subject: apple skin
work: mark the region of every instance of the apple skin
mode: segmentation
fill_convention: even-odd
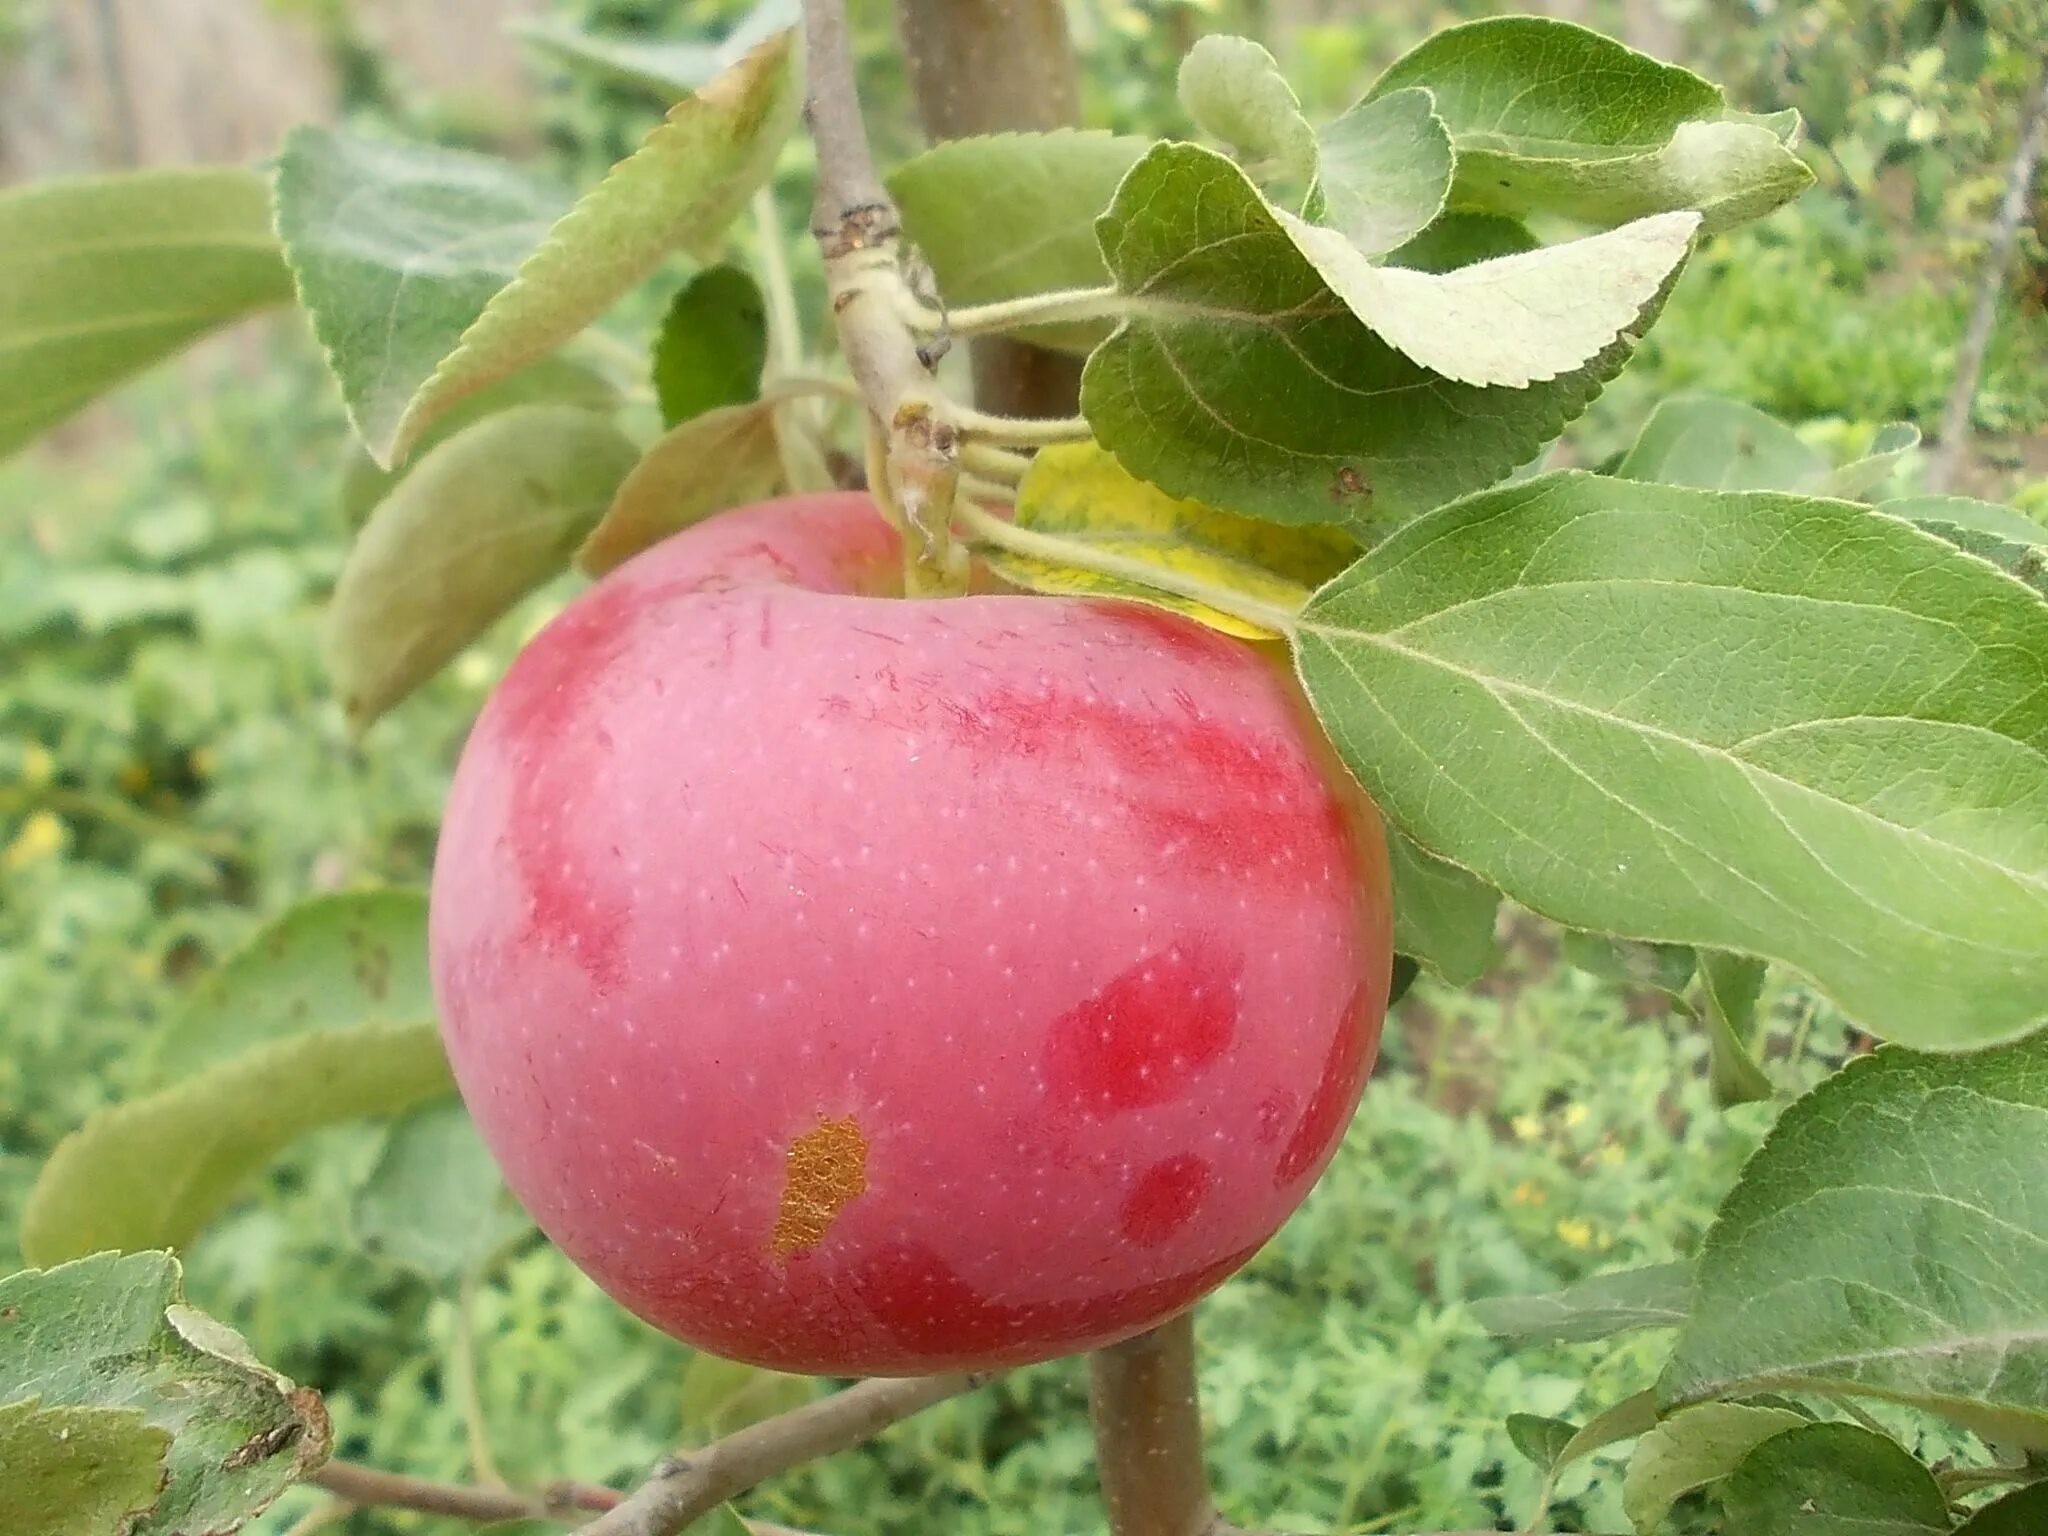
[[[1306,1196],[1348,1125],[1377,1048],[1392,961],[1389,878],[1378,818],[1327,752],[1284,672],[1257,649],[1141,603],[1006,595],[884,602],[900,571],[896,536],[862,495],[820,495],[728,512],[629,561],[570,605],[520,655],[478,721],[456,774],[434,872],[430,947],[442,1028],[461,1091],[516,1193],[546,1232],[608,1293],[659,1329],[720,1355],[787,1370],[834,1375],[908,1375],[1019,1364],[1106,1345],[1181,1311],[1247,1261]]]

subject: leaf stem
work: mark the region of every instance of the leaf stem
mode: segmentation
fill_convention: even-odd
[[[961,447],[961,461],[965,469],[1011,486],[1019,483],[1033,461],[1026,455],[983,443],[968,442]]]
[[[458,1284],[455,1326],[450,1366],[464,1422],[472,1476],[480,1483],[492,1487],[506,1486],[492,1450],[479,1382],[475,1332],[476,1305],[479,1286],[479,1266],[470,1266],[464,1270]]]
[[[971,440],[1008,447],[1035,447],[1090,440],[1093,431],[1084,417],[1041,419],[1013,418],[989,414],[963,407],[956,407],[953,414],[958,427]]]
[[[863,400],[860,392],[850,381],[826,375],[793,373],[780,376],[765,383],[761,391],[761,399],[766,402],[822,397],[858,404]]]
[[[1037,325],[1119,318],[1129,306],[1125,295],[1113,286],[1100,287],[1049,291],[1010,300],[951,309],[940,315],[923,307],[919,319],[939,319],[941,328],[962,336],[1009,332]]]
[[[1203,604],[1281,636],[1291,636],[1297,627],[1300,610],[1261,601],[1240,591],[1216,585],[1158,565],[1117,555],[1082,541],[1018,527],[963,499],[955,505],[956,519],[970,532],[973,542],[995,546],[1029,558],[1090,571]],[[1310,595],[1303,591],[1302,606]]]
[[[771,183],[765,183],[753,194],[752,209],[759,249],[759,265],[766,318],[767,353],[762,381],[763,398],[801,372],[804,363],[802,330],[783,240],[783,227]],[[799,440],[780,428],[774,434],[785,488],[796,490],[802,482],[802,461]],[[807,403],[798,403],[787,413],[798,434],[815,425],[817,410]],[[790,398],[808,402],[809,392],[799,392]]]
[[[753,194],[752,209],[760,252],[759,259],[766,312],[770,379],[778,380],[798,374],[803,366],[803,337],[792,277],[783,243],[783,228],[772,186],[766,183]]]

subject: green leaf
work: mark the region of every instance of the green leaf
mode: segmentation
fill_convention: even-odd
[[[1563,1419],[1524,1413],[1515,1413],[1507,1416],[1504,1427],[1511,1442],[1520,1453],[1540,1470],[1548,1473],[1581,1430],[1579,1425]]]
[[[1395,949],[1420,960],[1449,985],[1461,987],[1476,981],[1494,966],[1499,948],[1495,934],[1500,893],[1463,869],[1435,857],[1390,827],[1386,834],[1395,895]]]
[[[1117,332],[1092,355],[1084,372],[1082,406],[1097,436],[1131,471],[1176,496],[1283,523],[1394,521],[1504,477],[1560,432],[1626,360],[1634,341],[1626,334],[1579,370],[1525,390],[1473,388],[1433,375],[1368,330],[1328,289],[1253,186],[1230,161],[1195,145],[1156,146],[1127,175],[1098,227],[1110,273],[1132,304]]]
[[[1615,473],[1624,478],[1723,490],[1776,490],[1857,499],[1886,480],[1919,444],[1919,429],[1903,422],[1881,428],[1864,456],[1832,468],[1824,455],[1777,418],[1744,403],[1702,395],[1674,395],[1659,402]]]
[[[2048,544],[2048,528],[2010,507],[1966,497],[1937,495],[1926,495],[1891,499],[1878,504],[1880,511],[1927,525],[1941,524],[1959,529],[1992,535],[2016,544]]]
[[[1570,929],[1562,935],[1561,956],[1576,969],[1625,985],[1647,987],[1674,999],[1680,998],[1696,972],[1697,954],[1687,946],[1644,943]]]
[[[1949,1048],[2013,1038],[2048,1014],[2048,697],[2038,667],[2048,648],[2048,609],[2004,575],[1904,523],[1847,503],[1641,485],[1569,471],[1475,495],[1399,530],[1315,596],[1297,626],[1298,665],[1317,713],[1351,767],[1396,826],[1533,909],[1573,928],[1769,957],[1800,971],[1880,1034]]]
[[[2048,597],[2048,529],[2008,507],[1961,497],[1925,496],[1884,501],[1878,510],[1910,520],[1942,539],[1999,567],[2040,594]]]
[[[721,511],[770,496],[781,485],[782,471],[772,406],[757,404],[720,407],[685,421],[668,432],[621,479],[609,505],[576,552],[577,565],[591,575],[601,575],[652,545]]]
[[[1655,1392],[1644,1391],[1618,1402],[1580,1428],[1560,1448],[1546,1470],[1541,1504],[1547,1509],[1558,1478],[1574,1462],[1606,1446],[1637,1437],[1651,1429],[1657,1421]]]
[[[706,1536],[753,1536],[753,1528],[731,1503],[718,1505],[707,1518],[712,1528]]]
[[[719,407],[746,404],[758,398],[767,351],[766,314],[762,294],[750,274],[736,266],[722,265],[701,270],[677,293],[664,316],[653,349],[653,379],[665,426],[672,426]]]
[[[1428,272],[1447,273],[1478,262],[1537,249],[1541,244],[1525,225],[1505,216],[1465,211],[1447,211],[1387,257],[1388,264]]]
[[[1452,205],[1515,215],[1547,211],[1606,226],[1677,208],[1698,210],[1709,233],[1762,216],[1798,195],[1814,178],[1789,147],[1798,130],[1797,114],[1764,120],[1729,112],[1719,89],[1686,70],[1657,62],[1591,30],[1564,22],[1531,17],[1501,17],[1444,29],[1397,61],[1372,88],[1369,101],[1415,86],[1431,89],[1458,156]]]
[[[1825,458],[1778,419],[1743,403],[1702,395],[1678,395],[1660,401],[1646,421],[1638,437],[1614,472],[1620,478],[1707,489],[1793,491],[1817,489],[1831,472]]]
[[[756,1367],[701,1352],[693,1355],[683,1373],[679,1431],[688,1443],[706,1443],[809,1402],[817,1395],[814,1379]]]
[[[958,306],[992,303],[1055,290],[1104,286],[1109,278],[1095,234],[1095,220],[1109,206],[1120,181],[1149,147],[1150,140],[1060,129],[1054,132],[965,138],[938,145],[899,167],[887,180],[908,233],[929,265],[946,302]],[[1016,334],[1041,345],[1086,353],[1109,333],[1106,321],[1034,326]]]
[[[1775,1390],[1876,1396],[1944,1414],[1989,1438],[2048,1447],[2048,1069],[2048,1034],[2015,1045],[1956,1056],[1925,1056],[1889,1046],[1856,1061],[1788,1108],[1725,1201],[1698,1258],[1692,1312],[1658,1389],[1666,1406]]]
[[[1552,1293],[1514,1297],[1489,1298],[1471,1303],[1475,1317],[1492,1334],[1534,1343],[1573,1343],[1602,1339],[1634,1329],[1678,1326],[1684,1322],[1690,1302],[1692,1266],[1688,1263],[1676,1262],[1594,1276]]]
[[[1398,1003],[1409,993],[1420,973],[1420,962],[1412,956],[1397,951],[1392,959],[1388,1000],[1389,1008]]]
[[[42,1407],[32,1400],[0,1404],[0,1530],[39,1536],[129,1536],[136,1518],[154,1506],[166,1478],[165,1456],[171,1442],[168,1432],[148,1425],[139,1409],[120,1407]]]
[[[1880,427],[1863,455],[1840,466],[1831,472],[1822,488],[1825,494],[1855,500],[1868,499],[1869,493],[1884,484],[1920,446],[1921,436],[1918,426],[1905,422],[1896,422]]]
[[[555,225],[508,285],[493,297],[405,408],[392,436],[399,452],[433,415],[462,396],[544,354],[595,320],[677,248],[702,248],[722,233],[770,174],[796,119],[797,94],[791,33],[782,30],[673,107],[632,156],[618,164]]]
[[[431,420],[461,398],[550,352],[600,315],[672,251],[719,235],[769,173],[793,121],[795,100],[788,34],[778,34],[672,110],[635,153],[558,218],[559,199],[499,162],[414,147],[382,145],[307,128],[288,139],[278,174],[279,223],[302,296],[341,385],[350,414],[374,459],[387,466],[405,454]]]
[[[432,1027],[433,1005],[426,961],[426,899],[417,891],[389,890],[318,897],[283,915],[198,986],[164,1036],[152,1063],[156,1093],[98,1113],[57,1148],[31,1195],[22,1225],[22,1246],[33,1262],[46,1262],[106,1247],[174,1246],[188,1240],[232,1195],[237,1185],[303,1129],[356,1115],[397,1112],[449,1083]]]
[[[1771,1436],[1805,1425],[1807,1421],[1792,1410],[1735,1403],[1707,1403],[1688,1408],[1666,1419],[1642,1436],[1629,1463],[1623,1487],[1623,1507],[1639,1536],[1649,1536],[1659,1528],[1679,1498],[1730,1475],[1750,1452]]]
[[[196,1532],[232,1532],[326,1459],[329,1447],[328,1421],[317,1397],[256,1364],[237,1334],[181,1303],[177,1261],[160,1252],[123,1257],[101,1254],[45,1271],[24,1271],[0,1282],[0,1401],[34,1400],[42,1410],[83,1409],[127,1411],[169,1441],[162,1458],[167,1479],[151,1511],[132,1527],[132,1536],[187,1536]],[[0,1502],[19,1494],[12,1457]],[[48,1526],[9,1524],[7,1530],[43,1536]]]
[[[1753,1054],[1754,1016],[1767,968],[1761,961],[1710,949],[1699,953],[1698,968],[1701,985],[1700,1017],[1708,1032],[1710,1047],[1710,1083],[1716,1102],[1723,1105],[1768,1101],[1775,1090]]]
[[[1443,211],[1452,181],[1454,157],[1448,131],[1435,113],[1433,99],[1427,90],[1408,89],[1356,105],[1318,133],[1322,220],[1364,254],[1371,257],[1395,250],[1421,234]]]
[[[423,1104],[394,1121],[367,1181],[357,1192],[353,1225],[365,1248],[434,1280],[446,1280],[480,1264],[528,1226],[513,1204],[492,1157],[459,1099],[443,1097]]]
[[[99,1250],[184,1246],[281,1150],[306,1132],[341,1121],[397,1113],[451,1088],[452,1081],[432,1022],[405,1026],[368,1025],[297,1036],[257,1049],[154,1093],[97,1112],[56,1147],[29,1196],[21,1223],[21,1248],[31,1262],[49,1264]]]
[[[1815,1423],[1785,1430],[1759,1443],[1720,1487],[1729,1530],[1752,1536],[1944,1536],[1952,1528],[1945,1497],[1931,1473],[1892,1439],[1852,1423]]]
[[[277,165],[277,223],[300,295],[358,433],[377,464],[388,468],[406,455],[399,430],[411,399],[571,205],[570,195],[494,157],[378,140],[307,125],[286,136]]]
[[[291,283],[270,224],[268,189],[260,176],[244,168],[145,170],[112,176],[51,180],[0,192],[0,457],[8,454],[128,377],[253,310],[291,299]]]
[[[1225,145],[1256,181],[1288,189],[1298,198],[1317,179],[1318,135],[1301,112],[1299,101],[1270,53],[1251,39],[1236,36],[1210,35],[1198,39],[1182,60],[1176,85],[1183,109],[1201,132]]]
[[[1955,1531],[1954,1536],[2038,1536],[2048,1528],[2048,1482],[2040,1482],[2008,1493],[1978,1510]]]
[[[528,592],[564,570],[637,458],[635,447],[605,418],[571,407],[529,404],[489,416],[434,448],[375,512],[359,537],[337,582],[328,617],[329,662],[350,727],[359,733],[433,675]]]
[[[694,91],[778,31],[798,23],[799,0],[762,0],[721,43],[604,36],[552,21],[514,21],[511,31],[541,52],[570,67],[589,70],[614,83],[646,93],[651,98],[665,103]]]
[[[1655,215],[1582,239],[1488,260],[1443,275],[1373,263],[1341,234],[1276,210],[1275,216],[1296,248],[1367,329],[1433,373],[1470,385],[1504,385],[1517,390],[1570,373],[1614,342],[1662,292],[1690,251],[1699,216],[1687,210]]]
[[[391,471],[380,468],[358,444],[353,445],[344,471],[340,496],[341,510],[348,529],[359,530],[373,510],[431,448],[482,418],[523,404],[556,404],[610,414],[621,404],[619,393],[601,373],[558,352],[540,359],[460,400],[426,427],[406,461]]]
[[[1079,545],[1123,564],[1135,574],[1126,578],[1062,562],[1055,546],[1042,557],[1006,547],[983,551],[991,568],[1012,583],[1040,592],[1131,598],[1186,615],[1223,632],[1249,639],[1275,639],[1273,630],[1145,584],[1135,573],[1156,569],[1288,611],[1299,608],[1314,587],[1345,566],[1356,553],[1356,543],[1336,530],[1283,528],[1172,497],[1130,475],[1104,449],[1089,443],[1055,446],[1039,453],[1018,489],[1014,526]]]
[[[154,1048],[150,1081],[154,1086],[169,1085],[286,1038],[361,1025],[410,1025],[435,1016],[427,959],[425,892],[413,889],[387,889],[319,896],[300,903],[269,924],[232,957],[198,983]]]

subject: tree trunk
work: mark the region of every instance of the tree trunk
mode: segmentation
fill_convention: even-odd
[[[899,0],[898,15],[923,128],[932,141],[1010,130],[1044,130],[1078,124],[1078,81],[1073,47],[1059,0]],[[1077,410],[1081,359],[1002,338],[987,338],[972,344],[975,398],[981,409],[1016,416],[1066,416]]]
[[[1975,305],[1959,351],[1955,378],[1940,431],[1938,446],[1926,483],[1929,491],[1943,495],[1952,488],[1970,432],[1971,416],[1988,348],[2015,251],[2019,226],[2027,209],[2036,170],[2048,132],[2048,67],[2044,67],[2031,99],[2021,114],[2018,146],[2001,208],[1983,259]]]

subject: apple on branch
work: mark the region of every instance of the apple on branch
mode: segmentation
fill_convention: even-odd
[[[1305,1197],[1348,1125],[1378,1044],[1392,962],[1389,875],[1378,818],[1331,755],[1284,672],[1261,650],[1139,603],[997,594],[905,602],[898,537],[864,495],[834,494],[769,502],[726,514],[647,551],[586,592],[525,648],[480,719],[458,770],[436,863],[430,938],[443,1029],[462,1092],[517,1193],[546,1231],[606,1290],[657,1327],[719,1354],[792,1371],[871,1376],[1012,1365],[1102,1347],[1179,1312],[1246,1262]]]

